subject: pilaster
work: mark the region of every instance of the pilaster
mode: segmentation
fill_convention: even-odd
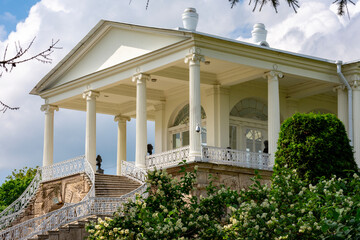
[[[337,114],[338,118],[342,121],[345,127],[347,132],[348,132],[349,128],[348,127],[348,98],[346,89],[344,85],[343,84],[334,88],[334,90],[337,94]]]
[[[360,119],[360,80],[358,76],[355,76],[354,79],[351,84],[353,92],[353,140],[354,138],[353,147],[355,160],[359,168],[360,166],[360,123],[359,125]]]
[[[156,105],[154,105],[155,109],[155,153],[160,153],[166,150],[166,133],[167,127],[165,123],[165,101],[161,103]]]

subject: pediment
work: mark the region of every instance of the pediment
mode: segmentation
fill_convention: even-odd
[[[47,75],[38,83],[31,93],[37,94],[45,90],[51,89],[67,83],[75,81],[79,78],[119,64],[148,53],[184,40],[188,38],[181,32],[173,30],[159,29],[112,22],[102,21]]]

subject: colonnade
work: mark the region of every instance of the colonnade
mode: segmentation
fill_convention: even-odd
[[[200,64],[205,59],[199,48],[193,47],[185,58],[185,62],[189,67],[189,146],[190,144],[189,157],[192,161],[201,158],[201,144],[200,140],[201,118]],[[135,73],[131,80],[136,83],[136,150],[135,165],[142,168],[146,167],[145,159],[147,152],[147,109],[146,82],[151,79],[150,75],[145,73]],[[277,144],[280,128],[280,111],[279,88],[279,79],[283,77],[282,71],[273,70],[265,74],[268,84],[268,129],[269,151],[271,155],[271,160],[270,164],[274,165],[274,155],[277,148]],[[101,94],[93,90],[88,90],[83,93],[83,97],[86,101],[86,125],[85,154],[86,158],[90,163],[94,170],[96,169],[96,98]],[[40,109],[45,112],[44,144],[43,161],[43,166],[47,166],[53,164],[53,151],[54,111],[59,109],[53,105],[45,104]],[[126,160],[126,121],[131,120],[127,117],[120,114],[113,119],[118,123],[117,156],[117,174],[121,175],[121,160]],[[338,116],[345,123],[347,130],[347,98],[346,93],[342,87],[337,88],[338,98]],[[354,119],[360,119],[360,87],[357,80],[352,83],[353,89],[353,99],[354,103],[353,114]],[[354,140],[355,158],[360,166],[360,151],[356,151],[360,146],[360,124],[354,124]],[[157,109],[163,110],[164,102],[157,107]],[[163,115],[159,120],[163,121]],[[164,146],[162,140],[160,145]]]

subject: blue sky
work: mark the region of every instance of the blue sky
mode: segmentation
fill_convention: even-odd
[[[37,96],[28,95],[32,88],[102,19],[165,28],[182,27],[181,14],[186,7],[195,7],[199,15],[198,31],[250,42],[250,32],[254,23],[263,22],[268,30],[268,41],[271,47],[302,53],[335,60],[338,59],[346,61],[359,59],[360,51],[358,44],[360,33],[360,3],[349,7],[351,18],[336,16],[336,6],[331,5],[332,1],[314,0],[300,0],[301,6],[297,14],[287,7],[285,0],[280,1],[279,13],[275,14],[269,6],[265,6],[262,12],[253,12],[247,1],[242,2],[232,9],[227,1],[211,0],[152,0],[148,9],[145,9],[146,0],[121,1],[117,0],[20,0],[0,0],[0,57],[6,43],[10,46],[17,40],[24,44],[29,43],[36,35],[36,40],[30,53],[35,53],[47,48],[52,39],[60,39],[61,49],[52,54],[53,64],[42,64],[36,61],[25,63],[19,66],[10,73],[4,73],[0,80],[0,99],[12,106],[20,106],[20,111],[8,111],[4,114],[0,113],[0,184],[14,168],[33,167],[42,164],[43,133],[44,115],[39,108],[45,101]],[[58,162],[84,154],[85,124],[85,113],[62,109],[55,113],[54,161]],[[117,126],[112,116],[97,114],[97,151],[103,158],[103,166],[107,173],[115,173],[116,157],[116,142]],[[134,159],[135,129],[135,121],[133,120],[128,124],[127,155],[129,161]],[[150,122],[148,135],[149,143],[154,143],[154,124]]]
[[[19,21],[22,21],[28,16],[30,8],[39,0],[0,0],[0,23],[5,27],[4,30],[6,35],[2,36],[0,35],[3,38],[7,36],[10,32],[15,30],[16,26]]]

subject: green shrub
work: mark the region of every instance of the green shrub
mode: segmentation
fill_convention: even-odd
[[[316,113],[303,114],[297,113],[283,123],[279,135],[278,148],[276,154],[274,173],[276,175],[280,169],[286,165],[293,169],[297,169],[299,176],[313,183],[317,181],[316,179],[323,176],[329,178],[333,175],[340,177],[346,176],[346,171],[357,171],[357,166],[355,162],[353,153],[343,124],[334,114],[314,114]]]
[[[317,184],[313,185],[299,177],[295,169],[283,168],[279,175],[274,175],[271,187],[262,186],[258,183],[253,185],[250,190],[240,192],[240,207],[234,211],[229,224],[224,226],[225,235],[225,239],[240,239],[277,240],[281,239],[296,240],[300,239],[304,240],[327,239],[360,239],[360,182],[359,176],[355,173],[344,179],[333,176],[330,180],[323,178],[319,180]]]

